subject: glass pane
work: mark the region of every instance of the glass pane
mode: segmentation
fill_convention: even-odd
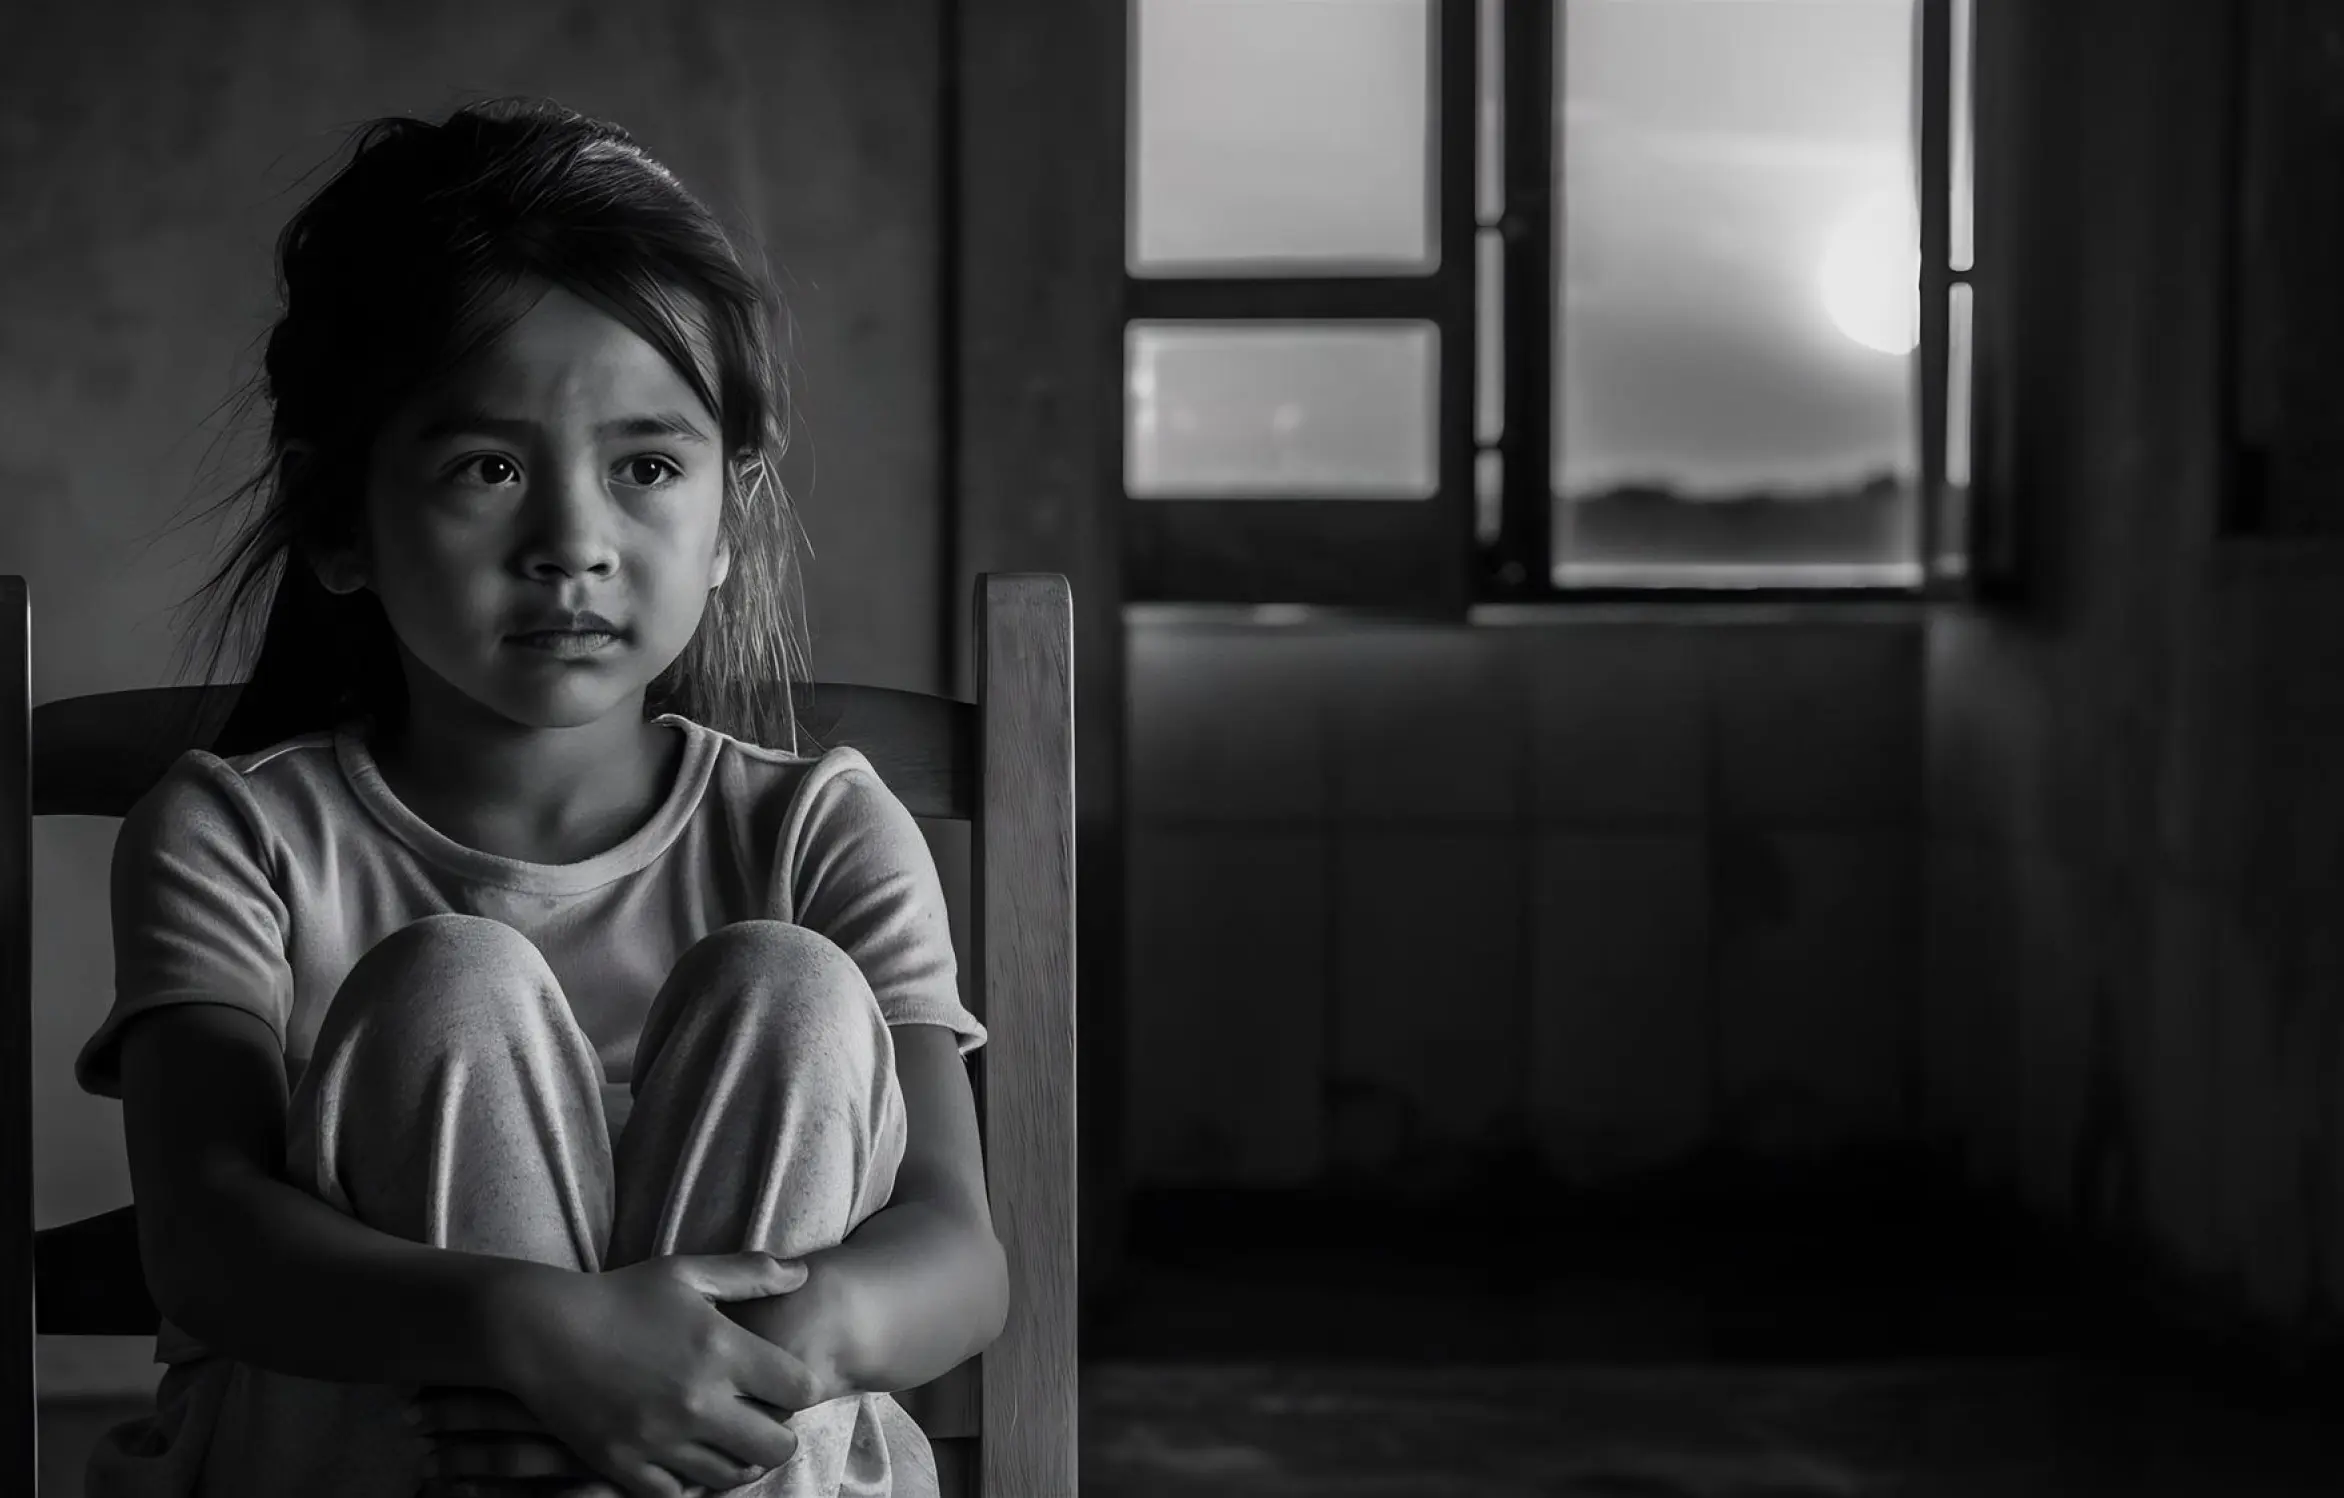
[[[1296,3],[1292,0],[1133,0],[1129,268],[1134,275],[1324,273],[1330,270],[1422,271],[1437,261],[1434,152],[1430,149],[1431,21],[1429,0],[1345,0],[1341,3]]]
[[[1503,159],[1503,0],[1480,0],[1478,19],[1478,103],[1476,221],[1483,226],[1496,223],[1504,211]]]
[[[1970,283],[1955,283],[1950,289],[1949,324],[1949,357],[1946,475],[1948,484],[1966,488],[1970,482],[1972,452],[1971,421],[1974,333],[1974,294]]]
[[[1952,54],[1950,60],[1950,184],[1951,190],[1949,263],[1954,272],[1966,272],[1973,268],[1974,248],[1973,202],[1974,198],[1974,8],[1972,0],[1951,0]]]
[[[1911,583],[1919,574],[1916,407],[1919,250],[1912,147],[1914,0],[1564,0],[1557,30],[1559,192],[1554,536],[1558,582],[1687,585]]]
[[[1501,533],[1504,464],[1502,452],[1485,448],[1475,455],[1475,510],[1477,543],[1487,546],[1496,543]]]
[[[1504,266],[1502,233],[1492,228],[1477,232],[1476,417],[1475,443],[1484,445],[1498,442],[1503,436],[1504,402]]]
[[[1944,489],[1937,516],[1938,535],[1932,540],[1936,567],[1944,575],[1959,576],[1966,572],[1972,487],[1974,347],[1974,292],[1969,283],[1955,283],[1950,289],[1946,441]]]
[[[1437,490],[1437,328],[1429,322],[1360,321],[1337,324],[1134,322],[1127,328],[1126,492],[1134,498],[1217,497],[1427,498]]]

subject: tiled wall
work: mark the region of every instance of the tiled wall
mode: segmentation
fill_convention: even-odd
[[[1607,1182],[1667,1168],[1714,1144],[1802,1163],[1906,1135],[1918,987],[1919,625],[1897,618],[1655,610],[1518,626],[1135,621],[1130,632],[1129,1148],[1136,1185],[1280,1186],[1369,1171],[1396,1190],[1439,1190],[1525,1145],[1567,1179]]]

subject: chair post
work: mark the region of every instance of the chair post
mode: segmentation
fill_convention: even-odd
[[[34,1312],[33,1094],[31,1016],[31,683],[29,590],[24,577],[0,576],[0,1199],[5,1201],[6,1223],[0,1230],[0,1374],[0,1489],[34,1494],[38,1481],[36,1326]]]
[[[986,1026],[982,1095],[989,1193],[1009,1264],[1010,1302],[1005,1330],[981,1358],[981,1498],[1074,1498],[1077,1482],[1077,1353],[1073,658],[1071,590],[1060,574],[988,573],[979,578],[975,623],[980,803],[974,823],[972,934]]]

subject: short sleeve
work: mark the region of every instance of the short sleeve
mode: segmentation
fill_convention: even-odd
[[[113,849],[110,881],[116,989],[111,1009],[77,1057],[74,1076],[85,1092],[119,1099],[119,1035],[129,1020],[150,1010],[186,1003],[217,1003],[246,1010],[261,1018],[284,1043],[293,987],[287,952],[288,909],[269,873],[269,848],[255,803],[235,769],[208,753],[190,750],[125,816]]]
[[[854,959],[872,988],[884,1020],[890,1025],[935,1024],[951,1028],[964,1055],[984,1044],[986,1029],[961,1002],[945,897],[933,858],[915,818],[857,751],[837,748],[817,762],[786,822],[774,878],[787,884],[774,892],[779,917],[822,933]]]

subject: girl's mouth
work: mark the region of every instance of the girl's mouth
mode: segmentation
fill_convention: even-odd
[[[560,658],[571,659],[588,657],[617,646],[622,640],[618,634],[601,631],[542,631],[510,637],[514,642],[528,649],[544,652]]]

